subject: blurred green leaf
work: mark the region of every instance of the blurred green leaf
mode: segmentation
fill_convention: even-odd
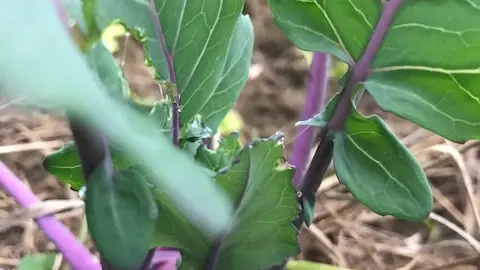
[[[88,179],[89,183],[85,203],[88,227],[96,246],[103,258],[117,269],[138,269],[142,264],[149,250],[158,213],[155,201],[149,188],[146,180],[138,170],[131,168],[118,170],[114,172],[108,171],[108,160],[99,165]]]
[[[345,132],[339,132],[335,134],[333,159],[335,166],[335,171],[340,181],[347,186],[349,190],[355,198],[380,215],[391,215],[406,220],[417,222],[425,220],[432,210],[433,204],[429,183],[421,166],[410,151],[402,143],[388,128],[381,118],[375,116],[365,117],[353,109],[346,123]]]
[[[121,101],[111,98],[102,84],[70,37],[65,26],[59,18],[51,1],[43,2],[20,0],[18,1],[0,1],[0,33],[8,37],[0,42],[0,57],[5,65],[0,66],[0,83],[3,93],[9,96],[29,96],[25,100],[25,104],[38,104],[44,107],[68,109],[71,113],[104,133],[111,141],[111,145],[121,145],[127,155],[145,167],[146,171],[153,176],[152,181],[155,190],[163,192],[164,199],[172,202],[183,217],[193,223],[205,234],[213,234],[223,230],[231,220],[231,204],[222,192],[216,189],[202,167],[197,165],[187,156],[176,149],[162,131],[148,118]]]
[[[217,235],[216,241],[221,241],[221,247],[217,269],[248,270],[263,269],[274,264],[279,263],[286,257],[295,255],[298,251],[297,242],[297,231],[292,223],[298,214],[298,206],[295,188],[291,183],[293,169],[280,166],[284,163],[283,148],[276,137],[265,140],[259,140],[239,151],[236,160],[230,168],[223,173],[217,175],[214,182],[219,189],[223,190],[230,196],[230,200],[236,205],[235,218],[230,228],[225,234]],[[181,269],[201,269],[207,257],[212,250],[215,240],[206,238],[172,210],[170,204],[160,203],[159,208],[165,218],[158,222],[154,245],[178,248],[182,254],[183,263]]]
[[[51,270],[54,265],[55,261],[56,253],[40,253],[38,254],[26,255],[22,257],[18,266],[18,270]]]

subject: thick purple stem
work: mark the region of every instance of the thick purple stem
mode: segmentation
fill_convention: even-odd
[[[361,58],[353,68],[352,73],[346,86],[341,95],[340,100],[332,117],[329,122],[328,127],[330,130],[337,131],[343,130],[344,125],[349,113],[351,105],[350,98],[355,85],[367,79],[369,69],[377,53],[390,26],[394,16],[398,8],[402,3],[402,0],[390,0],[385,4],[380,18],[369,42]]]
[[[301,120],[306,120],[312,117],[316,114],[323,108],[325,101],[326,91],[328,80],[328,69],[330,62],[330,58],[328,54],[324,53],[314,53],[310,71],[310,79],[306,99],[301,117]],[[303,126],[298,128],[297,135],[290,161],[296,168],[295,174],[293,180],[293,184],[298,188],[301,183],[307,165],[309,154],[313,144],[316,131],[316,129],[312,127],[305,127]]]
[[[153,20],[157,39],[161,45],[167,64],[169,72],[169,76],[170,80],[173,84],[176,84],[176,78],[173,61],[173,58],[169,52],[162,29],[158,14],[156,9],[154,0],[149,0],[149,9],[151,13]],[[180,125],[180,117],[179,113],[180,99],[179,92],[174,93],[172,125],[173,125],[173,144],[177,146],[179,145]]]
[[[34,220],[37,224],[44,232],[51,241],[55,244],[59,251],[63,254],[65,258],[71,265],[73,269],[83,269],[102,270],[99,260],[89,252],[87,248],[60,222],[52,216],[45,216]],[[0,184],[22,207],[27,208],[41,202],[7,167],[7,166],[0,161]]]

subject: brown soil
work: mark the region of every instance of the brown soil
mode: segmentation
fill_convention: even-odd
[[[442,225],[427,226],[376,215],[350,197],[344,186],[340,185],[331,172],[325,180],[320,190],[314,226],[302,230],[301,238],[302,258],[355,269],[423,269],[480,269],[480,257],[468,243],[456,233]],[[264,0],[248,0],[247,13],[251,14],[255,30],[255,50],[252,64],[262,71],[249,81],[236,106],[246,125],[243,134],[249,138],[269,136],[280,129],[285,133],[288,154],[296,133],[294,123],[298,120],[304,100],[308,69],[308,64],[304,57],[278,29],[273,22]],[[376,113],[382,116],[393,130],[415,154],[425,168],[434,189],[435,212],[458,225],[478,241],[478,226],[464,185],[470,181],[475,185],[480,175],[478,168],[478,148],[475,142],[468,143],[468,147],[451,144],[397,117],[379,110],[367,95],[360,106],[363,113]],[[5,151],[0,153],[0,160],[6,163],[42,200],[61,199],[75,199],[76,195],[43,171],[41,160],[62,142],[70,139],[70,133],[64,121],[43,113],[16,110],[10,105],[0,114],[0,148]],[[0,267],[14,270],[20,257],[25,254],[55,250],[53,244],[49,242],[32,221],[28,221],[0,231]],[[117,57],[125,62],[124,71],[133,89],[143,96],[158,96],[158,86],[152,82],[150,74],[143,64],[143,53],[135,42],[128,40]],[[77,208],[56,215],[76,233],[80,231],[83,209]],[[0,224],[10,219],[13,212],[21,208],[1,190],[0,195]],[[454,154],[460,153],[460,159],[455,160],[449,155],[442,155],[429,149],[436,145],[448,145]],[[32,149],[25,149],[32,142],[44,142],[43,146]],[[330,94],[339,89],[335,82],[331,82]],[[5,152],[6,146],[18,145]]]

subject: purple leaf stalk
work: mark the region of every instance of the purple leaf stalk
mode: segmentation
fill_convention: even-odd
[[[312,117],[323,109],[325,103],[328,80],[328,73],[330,62],[329,54],[317,52],[313,54],[313,57],[309,77],[308,89],[305,102],[301,116],[301,120],[306,120]],[[293,148],[289,163],[295,166],[296,170],[292,182],[298,190],[298,189],[301,184],[304,173],[309,161],[309,154],[314,144],[314,140],[316,132],[315,128],[307,126],[306,127],[300,126],[297,130],[297,136]],[[285,260],[278,265],[270,267],[269,270],[281,270],[285,269],[288,260]],[[300,218],[303,224],[303,214],[298,217]],[[298,222],[295,223],[297,226]]]
[[[68,230],[69,229],[54,217],[55,216],[44,216],[35,220],[37,224],[44,232],[49,239],[55,244],[59,251],[63,254],[65,258],[71,265],[73,269],[81,269],[102,270],[99,260],[89,252],[89,250]],[[28,188],[28,187],[9,170],[6,165],[0,162],[0,184],[22,207],[27,208],[41,202]]]
[[[303,109],[301,120],[307,120],[312,117],[323,109],[325,103],[328,80],[328,71],[330,63],[329,55],[325,53],[314,53],[310,71],[310,80],[308,86],[308,90],[305,103]],[[306,126],[307,127],[300,126],[297,131],[297,135],[295,143],[293,147],[293,152],[290,159],[290,163],[296,167],[295,174],[293,180],[293,184],[298,188],[302,180],[304,172],[308,164],[309,153],[313,146],[316,129],[312,127]]]
[[[320,185],[331,161],[333,156],[333,139],[330,135],[330,131],[342,131],[349,114],[351,107],[351,97],[355,85],[367,79],[369,69],[392,22],[394,16],[397,10],[402,3],[402,0],[391,0],[384,4],[380,19],[362,56],[357,63],[351,63],[351,74],[345,86],[340,95],[340,99],[331,118],[328,122],[325,128],[322,129],[320,136],[320,143],[308,168],[299,187],[299,191],[305,196],[314,196]]]

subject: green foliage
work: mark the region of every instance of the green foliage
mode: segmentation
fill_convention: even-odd
[[[156,10],[147,0],[133,1],[123,1],[120,6],[115,0],[97,0],[96,16],[98,24],[104,27],[118,19],[130,29],[137,30],[137,36],[141,36],[145,44],[149,63],[155,68],[158,78],[165,80],[169,79],[168,67],[161,46],[158,41],[159,29],[154,21],[159,19],[168,50],[172,54],[176,78],[176,82],[181,92],[182,102],[181,123],[190,123],[199,113],[207,126],[216,131],[222,120],[234,104],[248,77],[248,70],[253,49],[253,31],[251,22],[248,16],[241,15],[244,0],[233,0],[229,1],[215,0],[192,2],[185,0],[154,0]]]
[[[63,147],[47,156],[43,161],[43,166],[47,172],[53,175],[63,182],[70,185],[73,190],[77,191],[84,185],[83,174],[77,149],[74,142],[71,141],[66,143]],[[126,168],[134,165],[134,162],[116,149],[111,149],[112,153],[112,161],[115,169]]]
[[[419,163],[411,153],[378,116],[364,117],[353,108],[347,120],[344,131],[333,134],[334,138],[334,152],[333,156],[335,171],[340,181],[347,186],[353,196],[379,215],[392,215],[409,221],[423,221],[433,208],[432,196],[427,179]],[[339,96],[335,94],[326,106],[325,110],[306,121],[298,122],[297,125],[307,125],[324,128],[328,119],[331,115]],[[315,202],[306,201],[307,209],[313,208]]]
[[[171,204],[159,203],[159,210],[165,218],[158,222],[154,244],[158,246],[166,246],[180,248],[183,263],[181,269],[200,269],[212,249],[211,245],[216,241],[220,240],[222,244],[216,269],[263,269],[268,266],[279,262],[287,256],[295,255],[297,251],[296,236],[297,232],[292,223],[298,213],[296,192],[291,182],[293,172],[291,168],[282,167],[283,161],[282,147],[277,138],[273,137],[269,139],[257,141],[241,149],[236,156],[233,163],[229,169],[215,177],[215,185],[226,192],[235,206],[235,217],[229,229],[223,234],[206,236],[199,233],[192,224],[185,221],[174,209]]]
[[[201,217],[204,222],[196,224],[201,232],[212,233],[220,231],[230,222],[231,204],[221,192],[216,190],[209,177],[200,166],[196,165],[192,159],[177,150],[153,121],[124,102],[109,95],[107,90],[109,86],[102,84],[97,74],[90,66],[84,55],[79,50],[58,18],[55,8],[50,1],[36,2],[15,1],[13,2],[1,2],[0,7],[1,18],[10,23],[0,25],[0,32],[10,37],[0,44],[0,56],[7,65],[1,66],[0,78],[3,93],[12,96],[28,96],[28,104],[38,104],[46,108],[59,108],[66,109],[75,117],[82,119],[96,128],[110,139],[112,145],[121,145],[126,154],[143,166],[148,173],[154,176],[152,180],[153,189],[165,191],[166,200],[172,201],[185,219],[190,220],[191,213]],[[12,50],[12,48],[19,48],[20,43],[22,49]],[[17,31],[24,33],[20,36]],[[12,29],[11,24],[17,26]],[[28,73],[28,80],[24,77]],[[69,10],[68,14],[75,13]],[[166,164],[176,164],[171,166]]]
[[[392,112],[450,140],[458,142],[480,138],[480,123],[479,88],[475,86],[480,83],[478,68],[480,54],[477,48],[480,41],[477,28],[480,22],[476,9],[462,1],[449,0],[439,1],[408,1],[401,6],[372,65],[370,75],[365,84],[367,90],[383,110]],[[330,53],[351,64],[359,60],[376,26],[383,5],[381,1],[373,0],[308,1],[268,0],[277,24],[296,45],[306,50],[321,51]],[[438,46],[438,41],[442,41],[442,46]],[[447,18],[455,18],[459,18],[452,21]]]
[[[206,145],[202,145],[197,151],[195,158],[197,161],[207,168],[217,173],[221,169],[227,167],[231,164],[233,158],[236,153],[241,147],[238,139],[240,135],[237,133],[233,133],[228,136],[221,139],[218,149],[211,150],[206,147]]]
[[[102,163],[95,170],[89,178],[88,189],[86,193],[86,211],[88,226],[97,248],[104,258],[117,269],[139,269],[143,262],[150,248],[150,244],[154,231],[155,224],[158,214],[158,210],[150,189],[142,173],[133,168],[117,170],[113,172],[108,170],[108,161]]]
[[[53,253],[40,253],[38,254],[30,255],[26,255],[22,257],[18,266],[18,270],[51,270],[55,263],[55,259],[57,254]]]
[[[345,131],[337,134],[334,140],[334,161],[335,171],[340,181],[348,187],[353,196],[379,215],[392,215],[407,220],[419,222],[427,218],[433,207],[432,196],[427,179],[420,164],[410,152],[388,128],[378,116],[363,117],[360,113],[353,111],[347,121]]]

